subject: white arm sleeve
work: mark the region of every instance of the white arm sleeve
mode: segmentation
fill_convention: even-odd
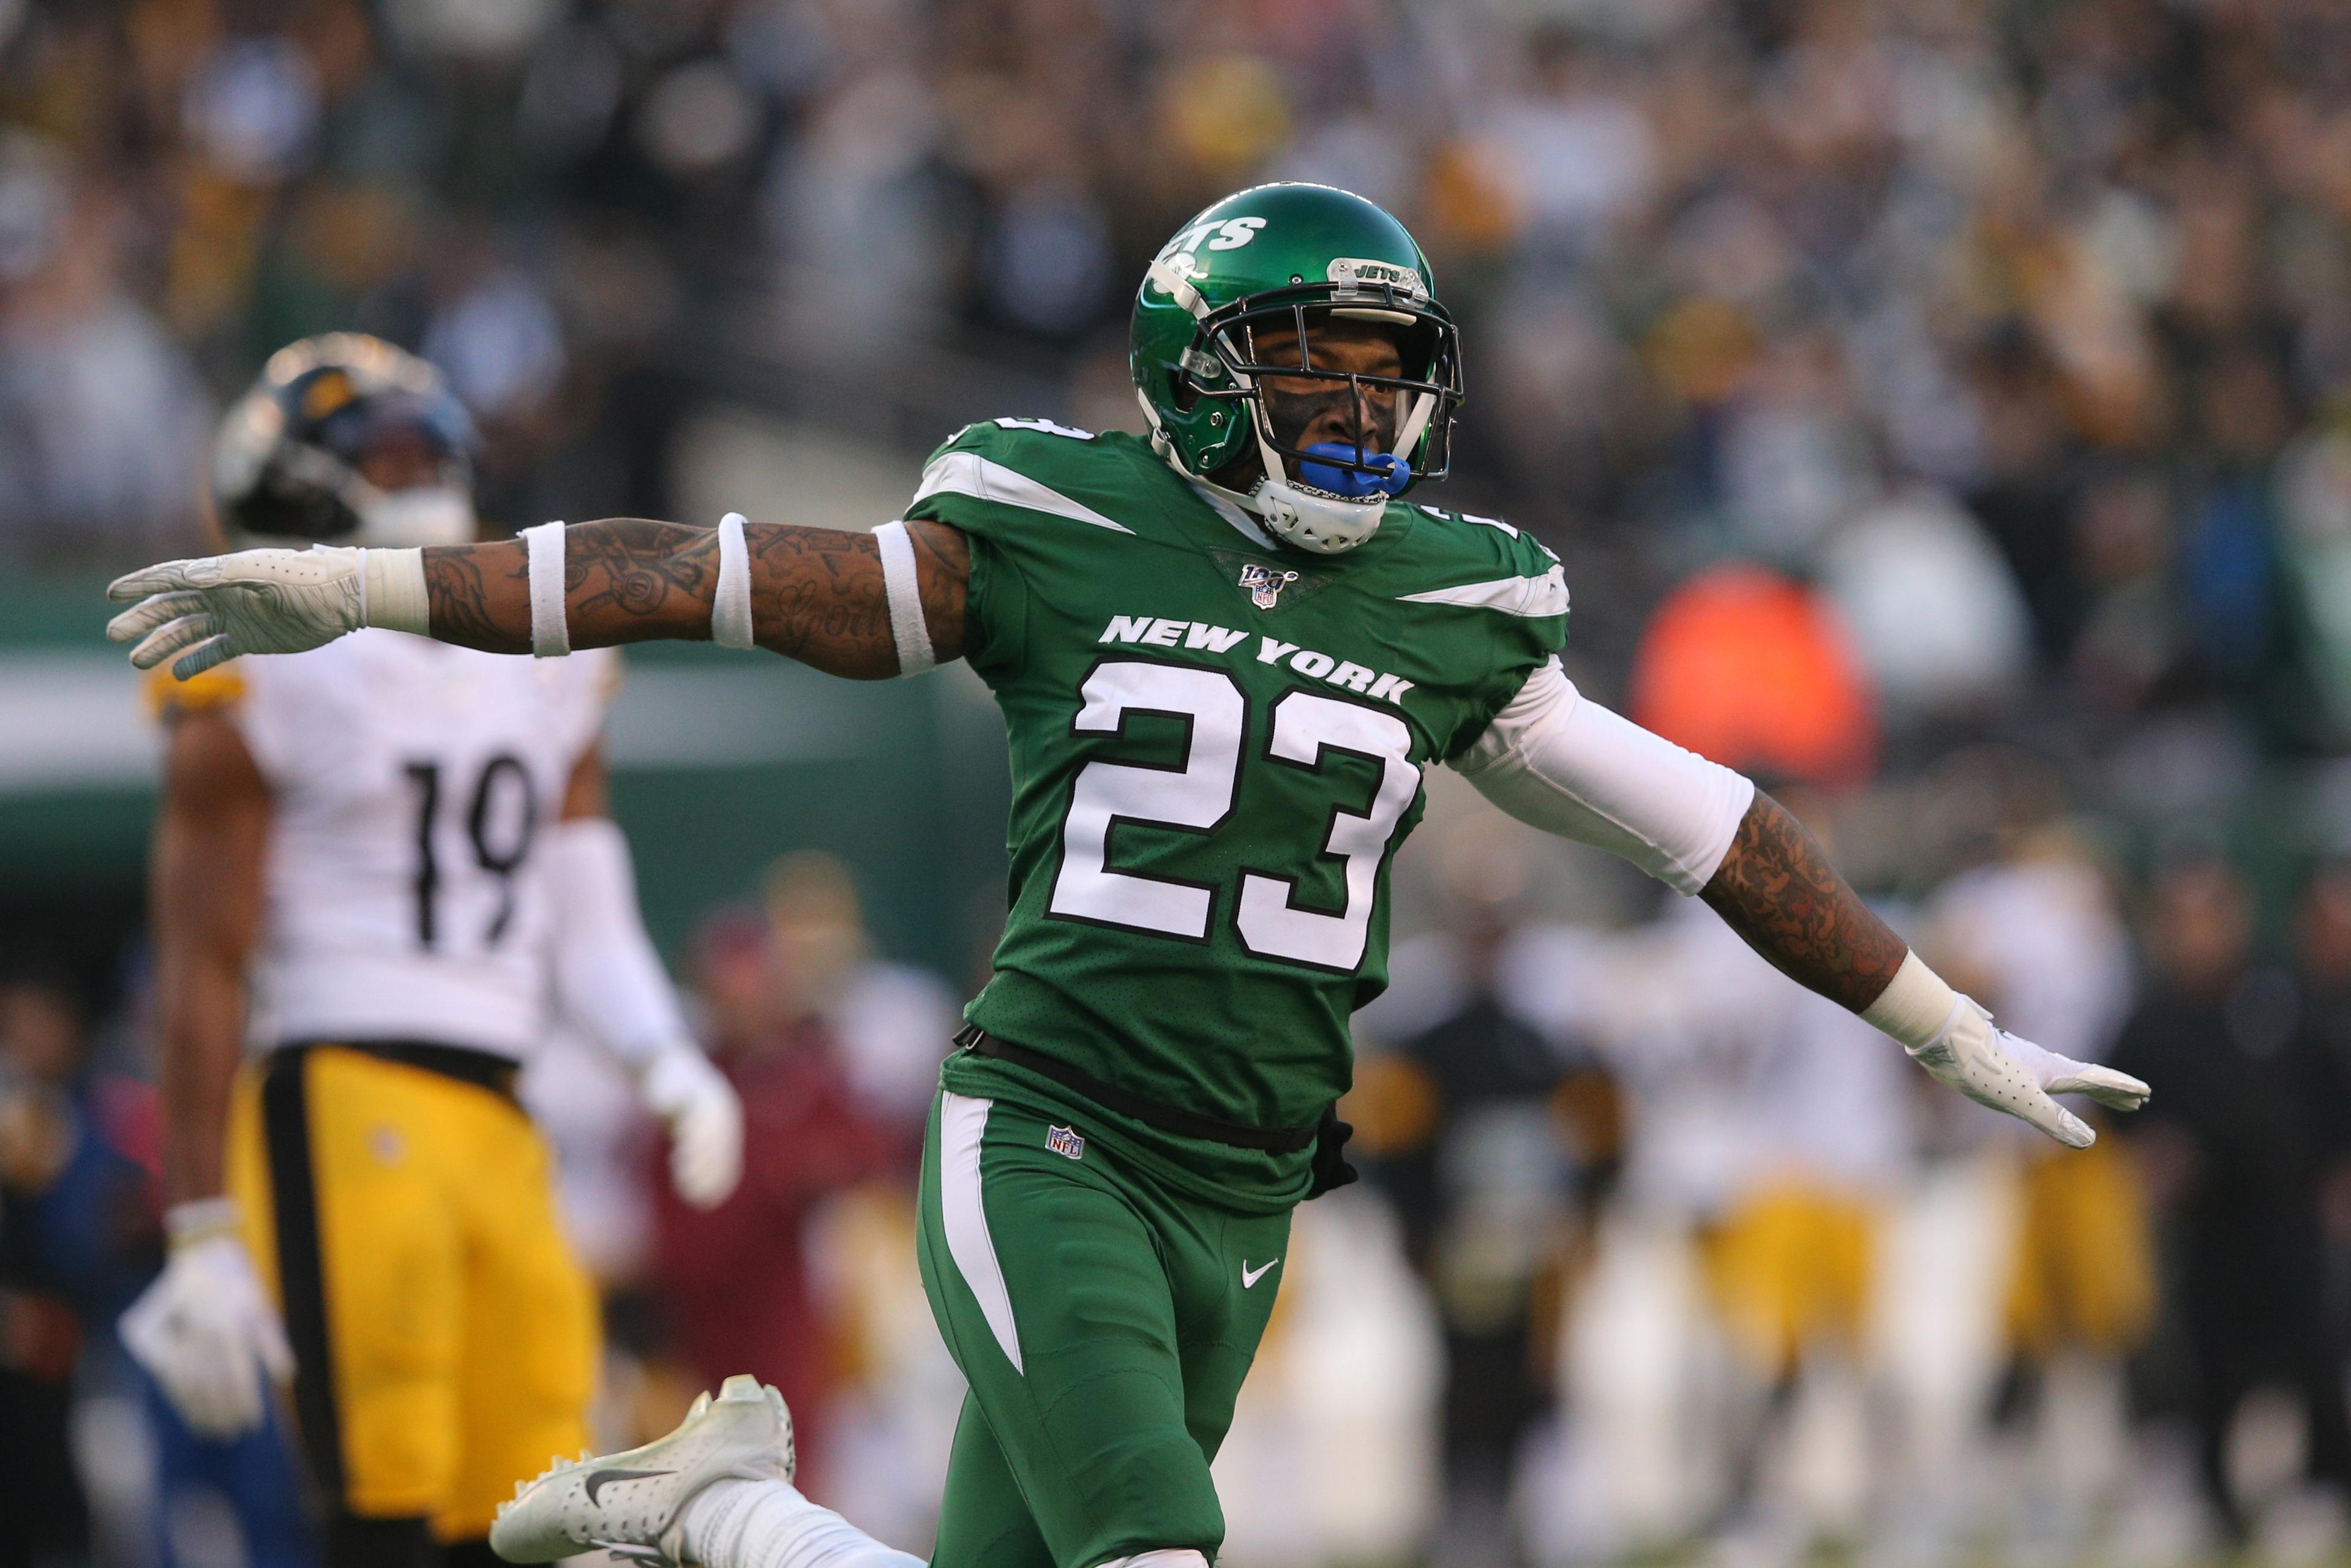
[[[1494,805],[1530,825],[1616,853],[1687,895],[1703,889],[1728,852],[1755,792],[1749,779],[1650,733],[1579,695],[1554,660],[1535,673],[1456,766]]]
[[[641,1070],[658,1053],[691,1038],[672,986],[642,922],[627,842],[615,823],[604,818],[580,818],[554,823],[545,852],[554,924],[554,989],[559,1010],[631,1070]]]

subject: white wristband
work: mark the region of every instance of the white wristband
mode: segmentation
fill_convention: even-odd
[[[361,621],[366,625],[429,636],[429,612],[421,548],[368,548],[360,550]]]
[[[919,674],[935,667],[935,658],[920,600],[915,558],[911,536],[903,520],[888,522],[873,529],[882,564],[893,639],[898,654],[901,675]]]
[[[240,1208],[235,1200],[225,1197],[183,1201],[166,1209],[163,1218],[169,1245],[175,1249],[223,1236],[241,1236]]]
[[[533,655],[540,658],[567,656],[571,650],[568,629],[565,574],[565,525],[559,520],[523,529],[521,533],[528,550],[528,573]]]
[[[744,529],[747,520],[741,513],[728,512],[718,525],[719,569],[712,614],[712,639],[718,646],[748,651],[756,646],[750,597],[750,576]]]
[[[1911,951],[1885,989],[1859,1016],[1864,1019],[1915,1052],[1930,1045],[1946,1034],[1965,999]]]

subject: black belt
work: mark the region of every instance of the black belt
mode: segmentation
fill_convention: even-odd
[[[492,1052],[427,1041],[320,1040],[292,1042],[281,1049],[297,1050],[320,1046],[351,1051],[477,1086],[514,1101],[518,1064],[510,1058]]]
[[[1157,1102],[1119,1088],[1059,1061],[990,1035],[975,1024],[956,1034],[954,1043],[967,1053],[1003,1061],[1043,1076],[1106,1108],[1166,1132],[1247,1149],[1278,1153],[1297,1153],[1315,1145],[1319,1125],[1287,1128],[1262,1128],[1222,1120]]]

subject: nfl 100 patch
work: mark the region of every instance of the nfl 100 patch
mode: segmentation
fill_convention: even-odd
[[[1256,563],[1242,565],[1238,585],[1249,591],[1252,603],[1259,610],[1275,609],[1280,591],[1297,580],[1300,575],[1297,571],[1281,570]]]

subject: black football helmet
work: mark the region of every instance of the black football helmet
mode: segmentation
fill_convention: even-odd
[[[392,547],[467,542],[475,536],[471,466],[476,440],[473,421],[432,364],[373,336],[340,331],[302,340],[274,353],[259,379],[228,413],[214,445],[212,490],[218,517],[232,547],[321,542]]]

